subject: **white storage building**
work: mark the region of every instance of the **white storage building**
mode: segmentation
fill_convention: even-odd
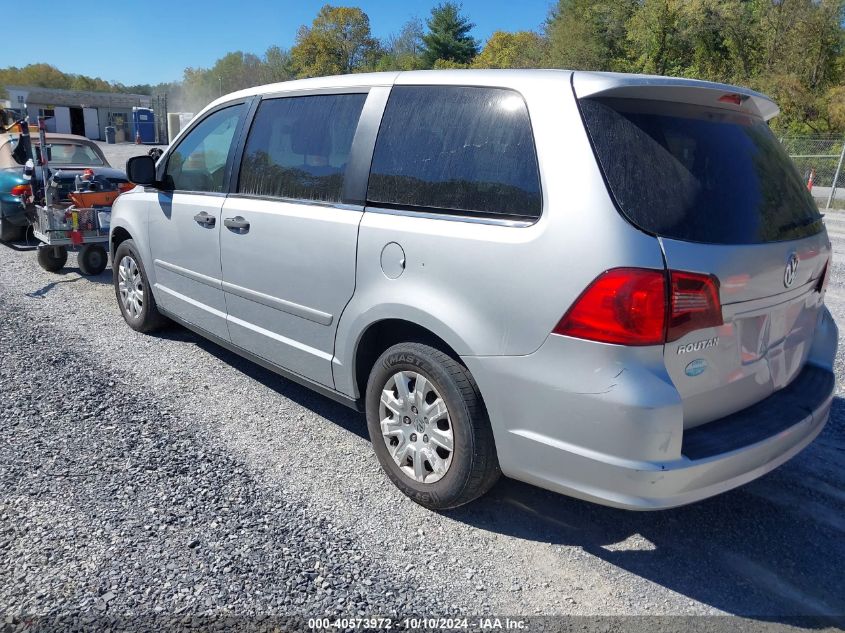
[[[12,109],[21,111],[25,108],[33,125],[39,116],[48,117],[47,130],[51,132],[76,134],[96,140],[105,140],[105,126],[112,125],[117,128],[117,141],[129,140],[132,107],[150,108],[151,96],[121,93],[79,91],[43,88],[39,87],[5,85],[5,89]]]

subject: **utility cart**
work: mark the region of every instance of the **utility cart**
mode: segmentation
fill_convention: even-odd
[[[66,265],[69,250],[78,251],[78,264],[82,275],[98,275],[105,270],[108,260],[106,245],[108,241],[111,205],[121,192],[111,182],[98,180],[91,169],[84,170],[82,175],[76,177],[75,190],[67,194],[68,201],[61,193],[61,184],[51,177],[48,163],[50,154],[45,132],[45,118],[39,116],[38,123],[40,151],[37,156],[43,190],[43,205],[39,195],[35,207],[35,214],[29,216],[34,236],[43,243],[38,246],[38,262],[45,271],[57,272]],[[28,166],[33,165],[30,159]]]
[[[98,275],[105,270],[108,259],[106,245],[108,241],[110,212],[110,208],[80,208],[71,204],[65,205],[56,204],[49,206],[36,206],[37,217],[33,227],[33,235],[43,243],[38,248],[38,262],[45,271],[56,272],[62,269],[66,264],[69,250],[78,251],[78,263],[80,271],[83,275]]]

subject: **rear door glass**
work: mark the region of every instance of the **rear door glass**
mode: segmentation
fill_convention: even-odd
[[[353,94],[288,97],[267,100],[261,103],[248,137],[240,172],[238,192],[244,194],[326,202],[341,202],[345,172],[354,136],[366,97],[364,93]]]
[[[750,244],[799,239],[822,231],[821,215],[796,169],[780,144],[762,119],[713,108],[639,99],[589,98],[579,102],[597,157],[613,196],[624,215],[634,224],[651,233],[672,239],[719,244]]]
[[[439,86],[397,86],[392,89],[379,132],[373,157],[367,199],[374,203],[438,211],[537,218],[541,210],[540,184],[533,137],[526,104],[519,94],[511,90],[481,87]]]

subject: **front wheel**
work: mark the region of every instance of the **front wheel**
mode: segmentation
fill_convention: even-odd
[[[384,470],[398,488],[417,503],[434,510],[445,510],[465,504],[481,496],[492,487],[500,475],[492,431],[477,385],[466,367],[440,350],[420,343],[400,343],[386,350],[371,369],[366,394],[366,408],[368,428],[373,447]]]
[[[120,243],[115,252],[113,263],[113,281],[118,304],[125,321],[133,329],[140,332],[151,332],[163,327],[169,321],[158,310],[142,263],[133,240],[129,239]]]

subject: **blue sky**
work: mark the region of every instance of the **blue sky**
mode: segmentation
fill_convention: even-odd
[[[227,52],[239,50],[261,54],[271,45],[291,47],[300,24],[310,24],[325,1],[298,0],[169,0],[130,1],[125,3],[55,0],[36,2],[37,13],[26,12],[28,26],[35,26],[37,18],[43,19],[47,34],[45,38],[31,37],[38,31],[26,30],[26,39],[12,37],[11,13],[7,13],[3,35],[0,39],[0,67],[25,65],[36,62],[47,62],[66,72],[90,75],[127,84],[154,83],[179,79],[185,67],[207,67]],[[545,19],[554,0],[463,0],[463,11],[476,25],[472,35],[483,41],[495,30],[538,29]],[[381,38],[399,30],[403,23],[415,16],[425,19],[438,0],[370,0],[358,2],[337,0],[331,4],[361,7],[369,16],[374,36]]]

